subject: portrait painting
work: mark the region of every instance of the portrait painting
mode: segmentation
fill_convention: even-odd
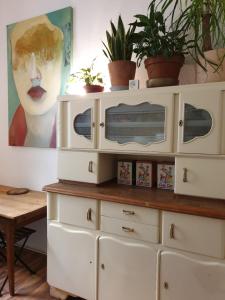
[[[72,51],[72,30],[73,14],[71,6],[47,14],[12,24],[7,26],[8,58],[8,107],[9,129],[9,146],[16,146],[56,148],[56,124],[57,102],[57,96],[65,93],[66,85],[70,71],[70,67]]]

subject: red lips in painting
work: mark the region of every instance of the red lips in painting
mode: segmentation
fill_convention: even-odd
[[[46,90],[39,86],[32,86],[27,93],[34,101],[40,100],[42,97],[46,92]]]

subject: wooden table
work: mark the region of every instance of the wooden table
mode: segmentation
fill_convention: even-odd
[[[9,291],[11,296],[15,295],[14,288],[14,233],[17,228],[24,226],[42,218],[46,217],[47,211],[46,200],[45,193],[41,192],[31,191],[27,194],[10,196],[5,193],[13,187],[9,187],[0,185],[0,230],[4,231],[6,235],[7,248],[6,250],[9,286]]]

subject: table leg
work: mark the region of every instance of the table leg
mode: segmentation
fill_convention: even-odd
[[[11,296],[14,296],[14,234],[15,230],[13,225],[12,224],[8,224],[8,226],[6,226],[6,230],[5,232],[6,236],[7,250],[6,248],[7,260],[8,277],[9,283],[9,292]]]

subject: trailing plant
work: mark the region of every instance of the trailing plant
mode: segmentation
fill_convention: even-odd
[[[117,28],[112,21],[110,22],[111,28],[111,33],[108,32],[110,31],[106,31],[107,44],[103,42],[102,42],[104,46],[103,52],[106,57],[111,61],[122,60],[128,60],[130,61],[132,56],[133,50],[133,35],[135,31],[136,27],[136,25],[135,24],[129,27],[129,28],[126,33],[125,29],[121,16],[118,17]]]
[[[70,82],[72,82],[78,80],[82,81],[86,85],[94,85],[103,84],[103,80],[101,74],[102,73],[94,73],[94,65],[96,58],[94,58],[90,66],[90,67],[85,68],[81,68],[80,71],[70,75]]]
[[[201,62],[199,58],[203,58],[204,61],[214,66],[216,71],[224,59],[224,57],[222,57],[219,65],[217,65],[213,62],[209,61],[206,57],[204,52],[210,50],[218,48],[225,48],[225,0],[192,0],[191,2],[186,0],[185,2],[180,1],[166,0],[167,4],[175,3],[173,9],[179,9],[181,6],[180,12],[183,16],[184,21],[191,33],[191,38],[193,45],[193,49],[190,53],[196,62],[205,70],[205,66]]]
[[[159,9],[159,4],[156,3],[160,1],[152,0],[149,5],[147,15],[138,14],[134,16],[137,20],[130,24],[140,28],[139,32],[133,34],[134,44],[134,53],[136,53],[138,67],[144,57],[154,57],[159,56],[170,57],[176,55],[183,55],[188,53],[188,49],[192,47],[191,42],[186,40],[187,36],[187,27],[183,20],[183,12],[175,21],[173,13],[169,13],[168,9],[170,5],[170,1],[165,1],[164,5]],[[169,17],[173,20],[169,26],[167,26]]]

